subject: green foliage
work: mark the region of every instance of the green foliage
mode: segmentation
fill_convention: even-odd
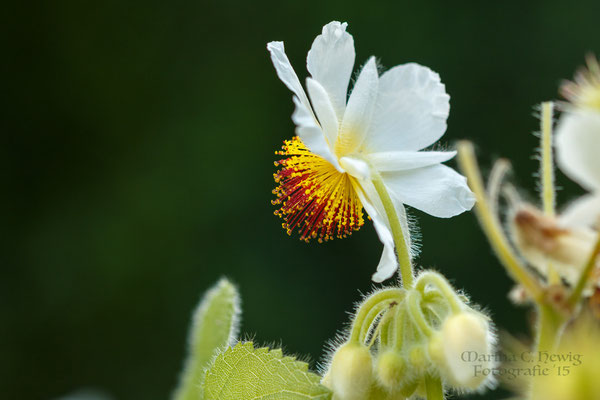
[[[173,400],[202,400],[202,381],[204,377],[204,372],[217,352],[235,341],[238,331],[240,308],[240,301],[238,293],[234,285],[227,280],[223,278],[203,296],[194,314],[189,339],[189,354],[181,378],[180,384],[173,396]]]
[[[327,388],[320,384],[320,377],[308,371],[308,365],[291,357],[283,356],[281,349],[270,350],[266,348],[255,349],[252,342],[240,343],[218,355],[213,364],[207,372],[204,384],[204,400],[304,400],[308,399],[321,400],[331,399],[331,393]]]

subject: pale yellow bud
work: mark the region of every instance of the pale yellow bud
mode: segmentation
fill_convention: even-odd
[[[440,372],[449,383],[456,388],[474,390],[480,388],[485,381],[492,375],[490,369],[494,367],[493,358],[493,340],[487,318],[481,314],[474,312],[464,312],[450,316],[444,321],[441,331],[431,340],[429,350],[431,358],[440,368]]]
[[[406,382],[406,363],[398,352],[390,349],[386,351],[378,357],[377,364],[377,377],[381,385],[391,390],[400,388]]]
[[[346,343],[339,348],[334,354],[327,377],[324,381],[334,393],[333,400],[361,400],[366,399],[373,380],[373,374],[372,357],[368,348],[363,345],[358,344]]]
[[[411,369],[420,374],[424,372],[429,365],[429,360],[426,354],[425,350],[422,346],[418,345],[409,350],[409,361]]]

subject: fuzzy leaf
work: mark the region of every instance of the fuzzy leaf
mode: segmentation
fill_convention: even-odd
[[[308,371],[308,364],[283,355],[281,349],[270,350],[266,348],[255,349],[252,342],[240,343],[218,355],[213,364],[207,372],[204,382],[204,400],[331,400],[331,393],[327,388],[320,384],[320,376]]]
[[[240,309],[240,299],[235,286],[223,277],[215,286],[205,293],[194,313],[188,341],[189,353],[180,379],[180,383],[173,396],[173,400],[202,400],[202,382],[204,378],[206,369],[219,351],[234,343],[238,333]]]

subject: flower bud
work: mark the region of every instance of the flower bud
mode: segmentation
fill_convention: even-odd
[[[345,343],[334,354],[327,377],[323,382],[334,392],[334,399],[339,400],[361,400],[367,398],[369,390],[373,381],[373,374],[372,357],[368,348],[363,345],[351,343]]]
[[[440,331],[431,340],[429,350],[431,357],[440,368],[440,373],[454,388],[474,390],[480,388],[490,374],[483,373],[484,369],[493,368],[493,339],[488,322],[486,317],[476,312],[464,312],[449,317],[445,320]]]
[[[399,388],[406,382],[406,363],[405,361],[398,352],[390,349],[386,351],[378,357],[377,364],[377,377],[382,386],[390,390],[394,390]]]
[[[562,277],[572,284],[576,282],[593,248],[597,235],[590,229],[583,227],[568,229],[559,225],[555,219],[544,215],[538,210],[530,206],[524,206],[516,212],[513,221],[513,230],[515,242],[522,254],[540,273],[547,275],[547,268],[549,260]]]
[[[409,350],[409,362],[411,370],[418,374],[423,374],[430,364],[430,362],[427,356],[424,348],[420,345],[416,345]]]

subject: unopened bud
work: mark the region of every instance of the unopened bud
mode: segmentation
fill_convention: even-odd
[[[556,220],[545,215],[533,207],[527,206],[517,211],[513,220],[513,229],[515,242],[524,257],[543,274],[547,276],[547,268],[550,261],[560,275],[572,284],[577,280],[593,248],[597,234],[585,227],[569,229],[560,226]]]
[[[406,362],[398,352],[390,349],[386,351],[378,357],[377,364],[377,377],[382,386],[390,390],[400,389],[406,380]]]
[[[323,382],[334,392],[334,399],[339,400],[361,400],[367,398],[369,390],[373,381],[373,374],[372,357],[368,348],[363,345],[351,343],[346,343],[339,348],[334,354],[327,377]]]
[[[421,374],[427,369],[430,363],[425,350],[421,345],[418,345],[409,350],[409,358],[410,366],[416,373]]]
[[[489,375],[484,373],[485,370],[493,367],[493,340],[488,322],[486,317],[476,312],[464,312],[448,317],[444,322],[441,329],[430,342],[429,351],[433,360],[440,368],[440,372],[450,384],[456,388],[474,390],[480,388]]]

